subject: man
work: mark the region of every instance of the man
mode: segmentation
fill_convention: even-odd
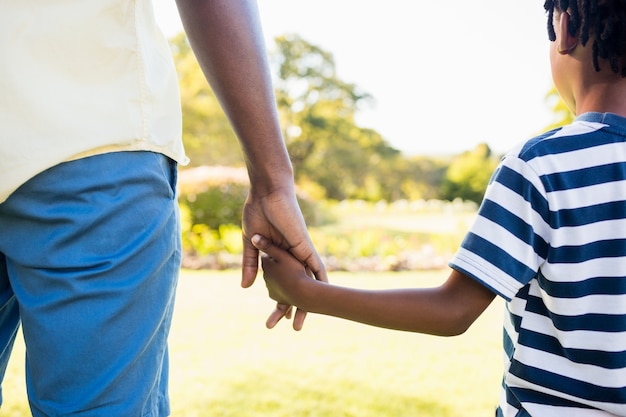
[[[181,140],[181,118],[176,75],[167,43],[156,26],[149,0],[109,0],[101,2],[74,0],[27,0],[2,4],[0,31],[0,201],[0,377],[4,372],[20,320],[27,348],[27,390],[33,416],[165,416],[169,414],[167,391],[167,342],[180,259],[180,233],[175,193],[176,165],[187,163]],[[249,240],[253,233],[262,233],[306,264],[319,279],[326,280],[324,268],[311,242],[295,198],[291,166],[281,135],[256,6],[253,0],[178,0],[180,14],[196,56],[241,141],[252,186],[243,213],[244,244],[242,286],[251,286],[256,276],[258,252]],[[300,324],[305,313],[296,312]]]

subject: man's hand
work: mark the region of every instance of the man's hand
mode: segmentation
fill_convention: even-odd
[[[328,282],[325,267],[312,243],[292,187],[285,190],[280,190],[256,199],[251,191],[248,197],[243,210],[243,252],[242,285],[245,289],[252,285],[256,277],[258,269],[259,250],[251,240],[254,235],[263,235],[277,247],[289,252],[300,263],[299,268],[309,271],[312,276],[321,281]],[[267,325],[271,328],[283,317],[290,318],[292,309],[290,304],[279,301],[267,321]],[[298,331],[302,326],[307,312],[297,309],[295,315],[293,325]]]
[[[325,269],[312,244],[295,197],[292,168],[282,134],[257,4],[255,0],[177,0],[178,9],[186,33],[202,71],[226,114],[243,150],[249,177],[251,181],[251,189],[243,211],[243,237],[244,241],[243,258],[242,285],[247,288],[254,283],[258,266],[258,251],[249,239],[256,233],[264,235],[277,245],[289,251],[301,262],[312,270],[317,279],[327,281]],[[279,304],[272,316],[289,316],[290,307]],[[296,313],[297,322],[303,320],[304,312]]]

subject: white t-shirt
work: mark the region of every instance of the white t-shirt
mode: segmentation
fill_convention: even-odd
[[[0,2],[0,177],[0,202],[33,176],[59,163],[86,156],[121,150],[149,150],[162,153],[183,164],[187,162],[182,143],[182,121],[177,76],[168,44],[155,22],[151,0],[19,0]]]

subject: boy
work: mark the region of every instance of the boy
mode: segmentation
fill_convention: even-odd
[[[263,258],[264,275],[271,298],[287,306],[292,304],[305,311],[331,315],[380,327],[441,335],[458,335],[466,330],[498,294],[506,300],[507,315],[504,325],[505,370],[497,416],[626,416],[626,84],[624,58],[626,50],[626,2],[618,0],[546,0],[552,76],[561,97],[577,116],[572,124],[535,137],[507,155],[493,175],[476,220],[450,264],[452,271],[447,281],[438,288],[371,291],[338,287],[308,278],[306,271],[295,259],[259,235],[252,238],[258,248],[267,254]],[[271,315],[266,325],[271,328],[289,310],[285,307]]]

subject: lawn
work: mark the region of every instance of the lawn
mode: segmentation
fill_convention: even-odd
[[[180,282],[175,319],[170,341],[172,368],[170,386],[173,416],[194,417],[385,417],[415,416],[424,417],[492,416],[499,393],[501,366],[500,351],[502,304],[499,299],[486,311],[466,334],[453,338],[442,338],[374,328],[327,317],[310,315],[302,332],[294,332],[287,322],[270,331],[264,327],[264,320],[274,304],[268,299],[261,279],[249,290],[239,288],[239,271],[183,271]],[[445,279],[447,271],[376,273],[332,273],[331,281],[338,284],[371,288],[382,287],[433,286]],[[29,416],[24,391],[23,365],[24,355],[23,344],[18,340],[3,387],[5,401],[1,416],[14,417]]]

